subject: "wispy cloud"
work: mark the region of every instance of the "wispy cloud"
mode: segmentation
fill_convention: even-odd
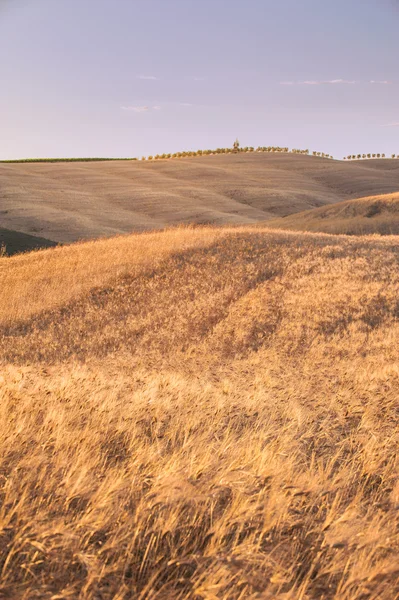
[[[150,107],[146,106],[121,106],[121,109],[127,111],[131,111],[139,113],[146,112],[150,110]]]
[[[331,80],[316,80],[294,81],[284,81],[280,82],[280,85],[291,86],[299,85],[301,86],[305,85],[310,86],[337,85],[345,85],[366,84],[370,84],[389,85],[393,82],[386,80],[372,80],[365,82],[355,80],[337,79],[333,79]]]
[[[149,80],[153,81],[158,80],[158,78],[154,76],[150,75],[140,75],[136,78],[143,80]]]
[[[354,80],[335,79],[333,80],[315,80],[297,81],[299,82],[291,81],[285,81],[279,83],[282,85],[308,85],[312,86],[327,85],[352,85],[358,83]]]
[[[382,126],[386,127],[399,127],[399,122],[392,122],[394,123],[389,123]]]
[[[142,113],[154,111],[160,111],[166,108],[171,107],[181,107],[188,108],[196,106],[192,103],[184,102],[175,102],[164,105],[166,104],[160,105],[124,105],[120,106],[120,110],[138,113]]]
[[[161,106],[156,105],[158,106],[151,106],[153,107],[147,106],[120,106],[121,110],[139,113],[142,113],[152,111],[159,111],[161,110]]]

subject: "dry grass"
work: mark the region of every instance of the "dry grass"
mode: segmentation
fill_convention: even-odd
[[[358,600],[399,598],[399,479],[398,474],[399,306],[399,241],[393,237],[374,239],[242,229],[236,230],[193,229],[117,239],[0,260],[0,268],[10,296],[2,299],[0,438],[1,468],[0,597],[16,598],[147,599],[323,599]],[[36,299],[29,310],[24,307],[29,297]],[[40,302],[35,295],[49,285]]]
[[[165,232],[151,233],[132,236],[125,236],[56,248],[51,251],[45,250],[3,259],[0,263],[0,324],[14,322],[62,305],[98,286],[105,286],[109,281],[127,274],[135,276],[147,269],[152,270],[168,255],[178,250],[183,251],[192,247],[200,247],[212,243],[216,237],[224,234],[212,228],[195,229],[188,227],[171,229]]]
[[[338,203],[328,206],[306,211],[281,219],[270,221],[269,226],[275,228],[352,235],[369,235],[373,234],[388,235],[399,235],[399,193],[361,198]]]

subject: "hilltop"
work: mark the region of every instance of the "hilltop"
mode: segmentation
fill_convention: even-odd
[[[194,600],[216,598],[393,599],[399,590],[398,468],[397,401],[399,392],[398,239],[336,236],[256,228],[179,228],[83,243],[0,259],[1,454],[0,491],[2,499],[0,595],[9,598],[168,599]]]
[[[399,235],[399,194],[388,194],[357,199],[344,202],[303,212],[284,218],[270,221],[269,226],[274,228],[332,233],[337,234],[362,235],[377,233],[383,235]]]
[[[399,191],[399,161],[391,160],[345,162],[294,154],[241,153],[237,155],[221,155],[157,161],[132,161],[0,164],[0,204],[1,226],[13,231],[41,237],[51,241],[65,243],[135,231],[162,229],[171,225],[185,223],[231,225],[252,224],[347,200],[378,194],[386,194]]]

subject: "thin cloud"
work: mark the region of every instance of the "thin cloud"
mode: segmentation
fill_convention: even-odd
[[[332,80],[324,82],[326,84],[330,84],[334,85],[336,84],[341,85],[339,84],[349,85],[347,84],[352,85],[358,83],[354,80],[350,80],[338,79],[334,79],[336,80]]]
[[[385,127],[399,127],[399,122],[395,122],[391,123],[383,125]]]
[[[184,102],[180,102],[179,105],[179,106],[186,107],[192,107],[193,105],[194,104]]]
[[[121,106],[121,110],[134,112],[138,113],[142,113],[152,111],[157,111],[161,110],[161,106],[156,105],[156,106],[149,107],[151,106]]]
[[[154,76],[150,75],[140,75],[139,74],[138,79],[143,80],[149,80],[153,81],[158,80],[158,78]]]
[[[330,80],[319,80],[293,81],[281,81],[279,85],[292,86],[298,85],[303,86],[305,85],[310,86],[336,85],[352,85],[366,83],[370,84],[389,85],[393,82],[386,80],[371,80],[367,82],[358,81],[354,80],[338,79],[334,79]]]
[[[146,112],[150,110],[151,109],[147,106],[121,106],[121,109],[127,111],[131,111],[139,113]]]
[[[332,80],[309,80],[296,82],[292,81],[286,81],[280,82],[280,85],[286,85],[290,86],[297,85],[307,85],[311,86],[328,85],[352,85],[359,82],[352,80],[337,79]]]

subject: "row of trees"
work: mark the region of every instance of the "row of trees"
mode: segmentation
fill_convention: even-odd
[[[208,149],[206,150],[188,151],[173,153],[174,154],[168,153],[153,155],[155,156],[142,157],[142,160],[146,160],[175,159],[197,156],[203,156],[221,154],[245,153],[256,152],[281,153],[290,153],[295,154],[310,155],[310,149],[290,149],[287,147],[277,147],[271,146],[265,147],[258,146],[257,148],[245,146],[241,148],[237,140],[231,148],[219,148],[212,150]],[[321,152],[312,152],[312,156],[317,156],[325,158],[334,158],[330,154],[326,154]]]
[[[374,154],[369,153],[365,154],[349,155],[345,157],[344,156],[344,160],[356,160],[382,158],[386,158],[386,155],[383,153],[372,153]],[[392,159],[399,158],[399,155],[393,154],[391,156]]]
[[[142,157],[142,160],[154,160],[176,158],[181,158],[197,156],[202,156],[220,154],[244,153],[253,152],[284,153],[288,153],[306,155],[330,159],[335,158],[331,155],[326,153],[315,151],[310,152],[310,149],[290,149],[287,147],[264,146],[252,147],[240,147],[239,141],[237,140],[233,143],[233,147],[225,148],[219,148],[212,150],[203,150],[179,152],[172,154],[158,154],[154,156]],[[376,153],[370,154],[356,154],[345,156],[343,160],[356,160],[382,158],[386,158],[385,154]],[[399,154],[392,154],[391,159],[399,158]]]
[[[328,158],[333,159],[334,157],[332,155],[323,153],[321,152],[314,152],[313,150],[312,155],[315,156],[324,158]]]

